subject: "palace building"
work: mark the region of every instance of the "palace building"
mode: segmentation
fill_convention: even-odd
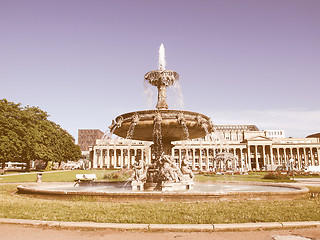
[[[215,132],[205,138],[186,141],[181,141],[173,142],[172,155],[178,165],[181,165],[181,159],[187,155],[193,170],[212,171],[216,171],[224,165],[229,165],[218,157],[223,153],[228,153],[228,156],[232,156],[234,167],[237,171],[266,170],[274,170],[278,167],[283,167],[287,169],[303,170],[308,166],[316,166],[320,164],[319,158],[320,150],[320,138],[315,137],[301,138],[285,138],[285,134],[284,130],[260,130],[254,125],[215,125]],[[129,167],[135,164],[135,160],[137,156],[141,157],[148,163],[152,163],[154,158],[151,150],[152,142],[137,141],[119,138],[117,139],[112,139],[107,142],[101,139],[96,140],[96,145],[90,148],[92,159],[92,168],[114,168],[119,169]]]

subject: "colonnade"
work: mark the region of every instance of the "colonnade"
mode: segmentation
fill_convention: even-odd
[[[138,148],[138,147],[133,148],[129,147],[114,148],[113,147],[103,148],[103,146],[99,146],[94,148],[93,153],[93,168],[98,169],[96,168],[117,169],[128,168],[132,167],[135,163],[136,155],[140,155],[143,160],[148,164],[150,163],[151,155],[151,151],[149,148],[143,147]]]
[[[186,146],[178,143],[172,148],[172,156],[178,165],[181,165],[181,160],[184,156],[188,155],[192,169],[195,170],[214,171],[218,169],[221,163],[216,158],[218,153],[224,152],[228,152],[232,154],[236,160],[236,166],[239,171],[262,170],[274,170],[280,166],[286,167],[290,166],[297,170],[302,170],[308,166],[316,166],[320,164],[319,158],[320,154],[320,143],[310,144],[287,145],[281,144],[252,144],[245,143],[233,144],[229,144],[227,149],[223,149],[218,146],[205,141],[198,143],[191,140],[191,144]],[[147,164],[151,164],[151,150],[149,142],[148,144],[141,144],[137,146],[130,146],[126,144],[103,146],[94,146],[92,159],[93,163],[93,168],[121,168],[130,167],[135,164],[135,159],[137,155],[141,156]]]
[[[320,145],[314,146],[297,146],[265,145],[261,144],[251,145],[244,144],[230,145],[228,149],[221,149],[221,148],[203,144],[200,146],[190,146],[187,151],[184,146],[174,146],[172,153],[178,165],[181,158],[183,158],[187,153],[191,163],[192,169],[195,169],[208,171],[212,170],[215,171],[219,165],[216,159],[218,153],[226,151],[233,154],[237,161],[236,165],[239,171],[254,170],[260,171],[261,170],[275,170],[278,166],[289,167],[290,163],[295,170],[302,170],[308,166],[319,166]]]

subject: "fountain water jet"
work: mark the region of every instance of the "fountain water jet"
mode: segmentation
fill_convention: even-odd
[[[145,74],[144,79],[151,85],[157,87],[158,93],[158,98],[156,110],[139,111],[120,115],[115,120],[109,128],[115,134],[121,137],[128,138],[135,140],[153,141],[152,152],[154,159],[151,166],[148,167],[148,176],[145,182],[149,189],[155,188],[162,191],[179,188],[183,189],[190,188],[194,180],[183,177],[183,172],[172,162],[170,157],[172,150],[172,141],[188,140],[203,137],[208,134],[213,130],[213,124],[209,117],[199,113],[180,110],[169,110],[166,98],[166,94],[167,88],[179,81],[179,73],[166,69],[165,53],[163,44],[161,44],[159,51],[159,69],[151,71]]]

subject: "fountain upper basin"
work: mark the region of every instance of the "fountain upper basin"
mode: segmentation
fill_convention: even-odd
[[[161,121],[162,137],[163,142],[177,141],[182,140],[198,138],[205,136],[207,131],[212,131],[213,126],[210,118],[202,114],[194,112],[178,110],[147,110],[145,111],[141,111],[126,113],[116,117],[114,133],[115,134],[121,137],[126,138],[131,125],[135,125],[133,133],[131,137],[132,139],[146,141],[153,141],[154,121]],[[184,128],[186,125],[189,136],[187,136]]]

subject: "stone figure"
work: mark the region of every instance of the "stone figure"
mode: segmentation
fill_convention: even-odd
[[[180,180],[181,180],[182,174],[180,169],[171,158],[169,155],[162,155],[159,160],[160,169],[159,174],[159,179],[162,181],[167,181],[169,180],[177,182]]]
[[[194,175],[191,169],[190,168],[189,163],[188,159],[189,160],[187,156],[183,158],[181,164],[181,170],[182,174],[190,175],[189,176],[192,180],[194,177]]]
[[[134,172],[132,177],[130,178],[133,180],[138,181],[136,182],[144,181],[146,179],[147,175],[147,170],[148,168],[146,164],[143,159],[139,158],[141,159],[137,160],[134,166]]]

